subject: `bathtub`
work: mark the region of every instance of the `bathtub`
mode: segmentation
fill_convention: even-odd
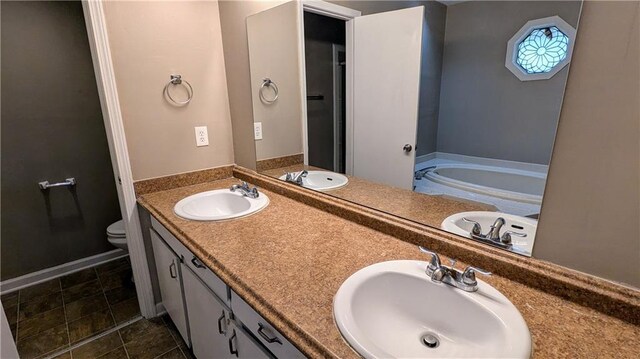
[[[546,178],[545,173],[502,167],[464,163],[444,163],[424,169],[423,178],[438,184],[488,196],[500,198],[512,201],[537,205],[541,205]]]

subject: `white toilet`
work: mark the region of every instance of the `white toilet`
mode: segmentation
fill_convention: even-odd
[[[108,226],[106,231],[107,233],[107,238],[110,243],[116,247],[122,249],[126,251],[128,250],[126,234],[123,220],[118,220],[120,221],[115,222]]]

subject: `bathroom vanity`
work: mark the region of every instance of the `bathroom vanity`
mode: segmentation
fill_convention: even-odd
[[[153,217],[150,231],[160,288],[164,306],[185,342],[189,343],[197,358],[215,358],[231,356],[242,358],[269,358],[273,352],[279,357],[287,358],[304,357],[299,351],[231,289],[196,256],[179,241],[161,224]]]
[[[219,180],[143,194],[138,199],[143,216],[150,216],[150,230],[163,304],[197,357],[204,358],[216,355],[236,357],[328,357],[355,358],[359,356],[344,340],[334,320],[334,297],[343,283],[356,272],[373,264],[393,260],[415,260],[427,262],[430,258],[418,250],[417,243],[440,253],[444,264],[454,255],[461,260],[455,266],[461,269],[471,264],[494,272],[491,277],[478,277],[503,294],[520,312],[530,330],[533,357],[635,357],[640,350],[640,297],[636,291],[619,286],[554,265],[472,243],[458,237],[404,220],[298,187],[236,166],[233,178]],[[218,189],[228,189],[240,179],[259,186],[259,191],[269,197],[270,205],[253,215],[228,221],[209,222],[185,220],[174,213],[174,204],[193,194]],[[437,310],[459,315],[457,310],[443,303]]]

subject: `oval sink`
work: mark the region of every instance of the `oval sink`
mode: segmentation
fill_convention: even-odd
[[[261,210],[267,206],[269,202],[268,198],[264,193],[260,193],[259,197],[255,199],[243,196],[240,192],[232,192],[228,189],[220,189],[200,193],[187,197],[179,201],[174,207],[174,211],[177,215],[186,219],[202,221],[214,221],[231,219],[251,215]]]
[[[303,179],[303,187],[315,190],[322,191],[337,189],[347,185],[348,179],[345,175],[333,172],[327,171],[322,171],[310,170],[307,175]],[[286,176],[285,174],[278,179],[285,180]]]
[[[529,358],[531,354],[531,338],[527,325],[516,307],[503,295],[485,282],[478,280],[478,291],[467,292],[442,283],[435,283],[424,273],[428,262],[403,260],[374,264],[355,273],[342,284],[334,299],[334,315],[338,328],[348,343],[364,358],[459,358],[463,357],[486,358]]]
[[[523,237],[512,235],[512,246],[511,250],[530,256],[531,254],[537,227],[537,220],[510,214],[498,212],[480,211],[465,212],[457,213],[448,217],[442,222],[441,227],[443,230],[469,238],[471,238],[470,234],[473,224],[464,221],[463,218],[475,221],[481,224],[483,234],[488,232],[490,227],[498,217],[505,219],[505,224],[500,232],[503,233],[507,230],[527,235]]]

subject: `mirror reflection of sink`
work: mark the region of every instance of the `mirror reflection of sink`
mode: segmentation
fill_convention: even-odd
[[[346,186],[348,182],[348,178],[344,175],[338,173],[327,171],[309,170],[307,174],[303,179],[303,187],[315,190],[322,191],[337,189]],[[280,180],[285,180],[286,175],[282,175],[284,176],[279,177]]]
[[[232,219],[247,216],[255,213],[265,208],[269,203],[269,199],[265,194],[261,192],[258,198],[253,199],[245,196],[238,192],[232,192],[228,189],[221,189],[211,191],[203,192],[187,197],[179,201],[174,207],[174,211],[177,215],[186,219],[202,221],[214,221]]]
[[[433,282],[425,273],[427,262],[405,260],[376,263],[355,273],[342,284],[334,299],[334,315],[338,328],[348,343],[364,358],[445,358],[449,357],[500,358],[529,358],[531,354],[531,338],[527,325],[516,307],[503,295],[485,282],[478,280],[478,292],[468,292],[440,283]]]
[[[505,223],[500,233],[508,231],[525,234],[527,236],[523,237],[512,235],[512,250],[519,253],[525,254],[530,256],[531,254],[537,226],[537,221],[529,218],[499,212],[479,211],[473,211],[471,212],[465,212],[457,213],[446,218],[441,225],[442,229],[449,232],[470,238],[470,233],[474,225],[463,220],[463,218],[480,223],[482,229],[482,233],[485,234],[489,231],[490,226],[500,217],[504,219]]]

